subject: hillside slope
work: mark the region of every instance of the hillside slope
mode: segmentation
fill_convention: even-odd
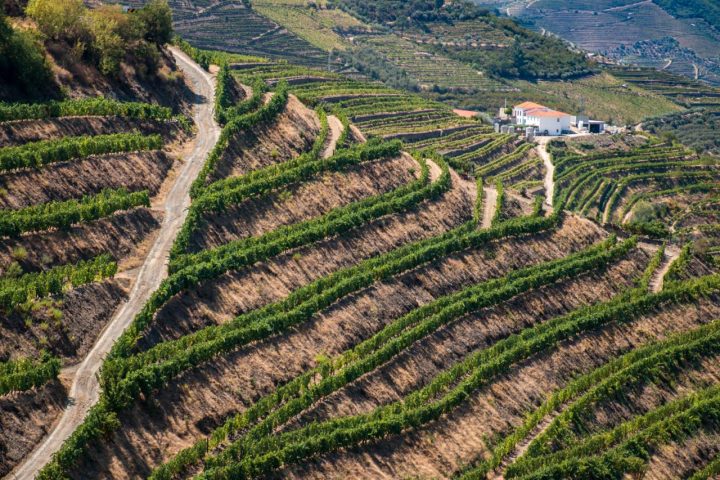
[[[565,43],[520,27],[510,20],[493,16],[469,4],[457,2],[443,6],[413,4],[414,14],[405,17],[399,11],[409,8],[410,2],[375,2],[373,9],[367,9],[362,3],[347,1],[319,2],[298,2],[282,0],[256,0],[245,6],[217,0],[206,6],[189,2],[171,2],[178,16],[176,26],[191,43],[201,47],[267,55],[275,61],[282,59],[295,63],[340,71],[355,78],[379,80],[389,86],[418,92],[424,96],[452,104],[456,107],[494,112],[506,102],[538,101],[569,111],[586,113],[622,124],[634,124],[645,118],[676,112],[677,106],[640,88],[630,90],[619,88],[622,83],[606,75],[586,74],[594,69],[583,55],[568,48]],[[569,96],[567,80],[585,78]],[[248,21],[230,28],[225,27],[245,17]],[[219,16],[219,11],[234,12],[230,15]],[[318,49],[322,54],[309,53],[310,49]],[[296,54],[301,43],[302,54]]]
[[[531,32],[465,3],[410,0],[320,2],[183,0],[173,3],[193,42],[236,43],[236,52],[200,49],[173,34],[171,8],[164,0],[152,0],[137,10],[71,0],[30,0],[26,17],[12,17],[0,31],[3,53],[19,45],[24,55],[4,57],[3,72],[41,72],[51,88],[34,94],[26,76],[3,77],[1,90],[11,102],[0,102],[0,456],[0,474],[30,480],[145,478],[152,480],[306,478],[576,479],[605,480],[717,477],[720,468],[720,156],[686,146],[671,116],[659,137],[636,125],[613,134],[529,138],[511,131],[498,132],[478,115],[453,108],[460,102],[482,102],[494,111],[503,95],[533,96],[578,111],[591,97],[587,112],[631,122],[666,112],[688,119],[701,107],[708,116],[720,93],[702,82],[650,69],[618,66],[588,73],[589,60],[557,39]],[[261,27],[250,40],[221,28],[226,21]],[[246,54],[249,44],[269,57]]]
[[[8,474],[34,451],[41,451],[40,462],[28,462],[17,478],[32,478],[75,427],[98,396],[92,384],[105,352],[124,328],[118,312],[124,311],[127,321],[135,315],[126,302],[141,307],[145,300],[137,295],[151,287],[146,278],[158,279],[164,270],[164,257],[152,248],[159,238],[171,243],[175,235],[166,233],[174,212],[182,212],[173,185],[186,179],[193,142],[190,121],[179,112],[190,112],[190,105],[197,101],[162,38],[153,36],[145,20],[126,32],[120,27],[136,20],[115,9],[87,9],[76,2],[78,17],[69,24],[89,30],[66,29],[53,34],[48,30],[59,14],[48,17],[35,11],[32,17],[0,17],[0,50],[15,49],[1,60],[0,96],[0,225],[0,417],[0,475]],[[103,34],[126,35],[128,51],[116,51],[112,65],[103,62],[94,23],[107,27]],[[62,418],[68,403],[75,406],[75,423],[65,423],[64,436],[46,437],[52,425]],[[170,12],[158,4],[139,13],[139,18],[152,13],[155,20]],[[80,59],[73,54],[77,34],[89,40]],[[42,8],[53,8],[58,4],[37,2]],[[203,153],[195,155],[195,165],[205,159]],[[43,84],[33,84],[38,75],[43,77]],[[156,262],[155,270],[143,265]],[[56,444],[42,443],[55,437]],[[37,62],[17,61],[33,57]]]
[[[582,1],[571,4],[555,0],[525,1],[512,1],[502,0],[477,2],[496,7],[542,31],[547,31],[559,36],[588,51],[602,54],[615,61],[666,70],[693,78],[699,78],[716,85],[720,84],[720,65],[716,54],[720,48],[720,32],[718,25],[718,7],[712,2],[697,1],[679,2],[669,0],[647,1],[623,0]]]
[[[702,223],[716,225],[717,159],[702,160],[681,146],[636,136],[583,138],[549,146],[550,159],[516,135],[496,133],[476,119],[458,116],[448,106],[380,84],[348,79],[332,73],[275,62],[244,62],[219,67],[216,110],[223,126],[220,139],[192,187],[188,216],[170,252],[169,274],[113,348],[101,370],[102,400],[43,472],[43,478],[213,478],[485,478],[489,473],[507,478],[602,478],[585,472],[611,472],[610,478],[677,476],[717,469],[717,370],[720,279],[711,253],[719,241]],[[663,247],[646,231],[640,240],[622,232],[619,212],[652,197],[657,190],[668,205],[703,203]],[[591,219],[599,202],[612,203],[607,225],[618,224],[619,238]],[[552,210],[544,200],[547,162],[554,162]],[[704,252],[696,245],[680,248],[697,234],[706,234]],[[249,92],[240,99],[222,92]],[[207,53],[187,49],[200,59]]]

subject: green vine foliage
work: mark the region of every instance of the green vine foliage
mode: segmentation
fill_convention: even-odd
[[[94,155],[136,151],[161,149],[163,145],[162,138],[158,135],[145,136],[137,133],[130,134],[116,134],[92,136],[68,137],[56,140],[39,141],[17,146],[0,148],[0,171],[6,171],[21,168],[39,168],[49,163],[66,161]]]
[[[15,278],[0,278],[0,309],[7,311],[29,301],[62,293],[66,288],[75,287],[114,276],[117,270],[117,265],[108,254],[99,256],[94,259],[72,264],[55,267],[47,271],[36,273],[28,273]]]
[[[0,363],[0,395],[4,395],[8,393],[25,391],[34,387],[38,387],[43,385],[49,381],[56,378],[60,371],[61,363],[59,359],[44,355],[40,361],[36,362],[26,359],[17,360],[4,363]]]
[[[118,116],[138,119],[173,120],[172,110],[166,107],[151,104],[136,102],[122,102],[101,97],[67,100],[28,104],[22,103],[0,103],[0,121],[23,120],[35,120],[59,117],[80,116]]]
[[[149,193],[145,191],[130,193],[123,189],[107,189],[96,195],[86,196],[79,200],[50,202],[17,210],[0,210],[0,236],[16,237],[23,233],[43,231],[52,228],[67,230],[74,224],[90,222],[107,216],[118,211],[126,210],[142,206],[149,207],[150,203]]]

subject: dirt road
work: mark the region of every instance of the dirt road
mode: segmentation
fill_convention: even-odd
[[[555,168],[552,162],[551,156],[547,150],[547,144],[553,137],[537,137],[538,146],[537,151],[543,161],[545,169],[544,187],[546,194],[546,198],[545,202],[549,207],[553,207],[554,187],[554,176]]]
[[[664,282],[664,278],[670,269],[673,263],[677,260],[680,255],[680,249],[675,246],[667,246],[664,252],[664,257],[662,263],[654,273],[649,283],[649,290],[653,293],[658,293],[663,290]]]
[[[493,220],[495,217],[497,206],[498,192],[496,188],[490,187],[484,187],[483,190],[484,194],[483,205],[482,204],[483,210],[482,212],[483,216],[481,223],[481,228],[488,229],[492,227]]]
[[[163,205],[164,217],[158,236],[140,269],[127,301],[118,310],[82,363],[62,373],[72,378],[68,404],[61,418],[45,439],[7,478],[22,480],[32,480],[60,447],[65,439],[81,424],[90,408],[99,399],[100,387],[96,376],[103,360],[117,339],[129,325],[167,273],[167,259],[172,243],[185,219],[190,202],[189,193],[190,186],[202,167],[205,159],[219,137],[219,129],[213,118],[214,83],[211,76],[180,51],[173,49],[178,65],[192,84],[193,88],[199,99],[194,110],[194,120],[198,129],[193,150],[186,158],[172,188],[166,197]]]
[[[328,122],[329,130],[329,136],[324,150],[321,157],[326,159],[331,157],[334,153],[336,149],[337,143],[340,137],[343,132],[343,125],[339,118],[330,114],[327,118]]]
[[[537,150],[544,163],[545,171],[544,185],[546,194],[546,198],[545,202],[549,207],[553,207],[553,200],[555,187],[554,178],[555,168],[552,162],[551,156],[547,150],[547,144],[552,140],[558,138],[562,139],[575,138],[592,135],[588,133],[574,133],[576,134],[565,135],[561,137],[552,137],[548,136],[536,137],[536,141],[538,145]]]

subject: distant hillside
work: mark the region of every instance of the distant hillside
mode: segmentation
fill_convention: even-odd
[[[225,0],[173,0],[169,3],[174,10],[176,32],[196,47],[262,56],[274,62],[282,61],[347,74],[353,78],[378,80],[391,87],[412,91],[460,108],[494,112],[503,105],[532,100],[573,113],[584,113],[616,123],[634,125],[647,118],[676,112],[681,108],[673,101],[647,91],[641,87],[623,88],[622,82],[605,73],[600,73],[584,54],[575,50],[562,40],[522,27],[510,19],[489,14],[489,10],[467,2],[443,2],[411,0],[384,0],[369,2],[354,0],[252,0],[244,3]],[[252,60],[233,59],[236,64]],[[133,5],[142,5],[142,0],[134,0]],[[298,69],[297,77],[307,75]]]
[[[240,54],[252,55],[285,60],[304,66],[321,67],[327,63],[327,52],[295,34],[276,21],[261,14],[255,9],[255,2],[239,2],[223,0],[168,0],[173,11],[175,32],[198,48],[220,50]],[[145,4],[147,0],[113,0],[114,3],[121,3],[139,7]]]
[[[399,36],[409,38],[417,44],[426,45],[436,53],[442,54],[498,78],[512,78],[535,79],[563,78],[587,74],[592,70],[584,56],[569,49],[567,44],[554,38],[543,36],[518,26],[515,22],[499,18],[469,2],[461,1],[452,2],[413,0],[408,1],[392,0],[380,0],[373,2],[358,0],[334,0],[330,3],[339,7],[368,22],[383,25]]]
[[[685,18],[701,18],[716,28],[720,28],[720,5],[717,1],[711,0],[652,0],[657,4],[671,14],[678,17]]]
[[[720,16],[720,7],[717,2],[709,0],[676,1],[672,0],[580,0],[571,3],[561,0],[476,0],[486,8],[496,8],[539,31],[552,33],[587,51],[608,55],[615,61],[666,70],[719,85],[720,81],[717,59],[720,48],[720,32],[718,28]]]

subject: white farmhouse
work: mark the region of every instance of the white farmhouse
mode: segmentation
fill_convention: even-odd
[[[540,135],[560,135],[564,132],[570,131],[571,119],[570,115],[562,112],[556,111],[542,105],[532,102],[526,102],[516,105],[513,109],[513,115],[517,124],[519,125],[535,127]]]

